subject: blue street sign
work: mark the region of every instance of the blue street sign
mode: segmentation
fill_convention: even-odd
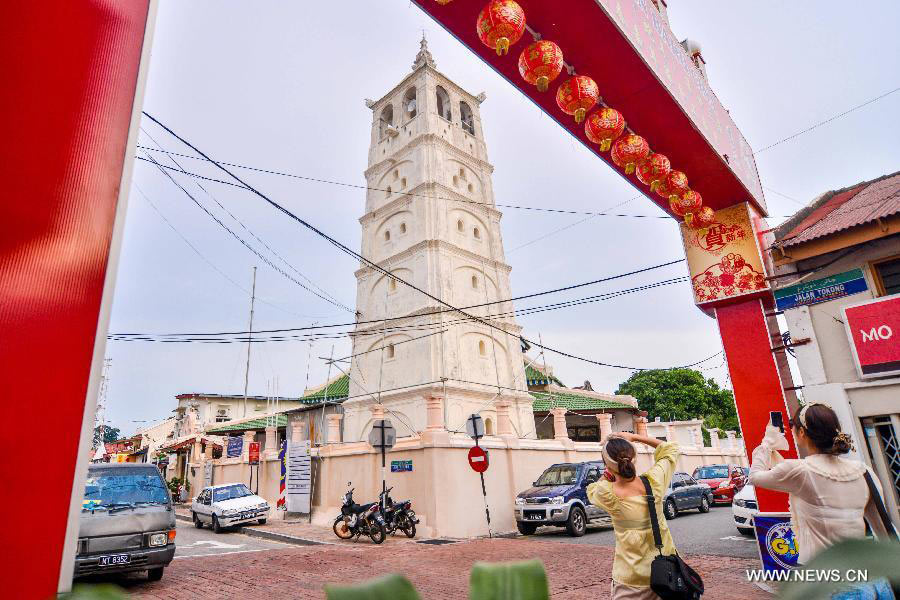
[[[805,305],[811,305],[867,291],[867,285],[861,268],[852,270],[832,276],[778,289],[774,293],[776,301],[777,309],[781,311]]]
[[[227,450],[226,457],[240,457],[242,453],[243,437],[239,436],[233,436],[228,438],[227,439]]]

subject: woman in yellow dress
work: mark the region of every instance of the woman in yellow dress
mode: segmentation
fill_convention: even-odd
[[[678,444],[671,442],[663,442],[654,438],[624,432],[611,435],[603,449],[606,471],[602,479],[588,487],[587,496],[592,503],[608,512],[612,519],[616,542],[612,576],[612,600],[650,600],[659,598],[650,588],[650,570],[653,559],[658,553],[653,539],[646,493],[642,482],[637,476],[635,465],[636,450],[633,443],[642,443],[655,448],[653,466],[643,474],[649,481],[655,500],[660,532],[663,543],[663,554],[674,554],[676,550],[662,510],[662,499],[671,481],[679,453]]]

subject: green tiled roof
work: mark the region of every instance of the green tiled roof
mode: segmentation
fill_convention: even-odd
[[[528,386],[541,385],[547,385],[551,383],[561,387],[565,387],[563,383],[558,379],[551,375],[548,382],[547,376],[540,370],[530,365],[526,364],[525,368],[526,374],[526,381]]]
[[[316,404],[325,400],[327,395],[327,401],[342,401],[348,397],[350,380],[348,375],[343,375],[318,391],[305,395],[299,400],[305,404]]]
[[[206,433],[211,434],[224,434],[236,432],[240,432],[254,430],[263,430],[267,425],[267,417],[260,417],[260,418],[234,423],[226,423],[211,429],[207,429]],[[284,413],[276,415],[276,427],[287,427],[287,417]]]
[[[634,409],[633,406],[615,401],[602,399],[584,395],[569,392],[565,393],[559,393],[555,392],[551,394],[542,392],[529,392],[535,399],[533,403],[533,410],[540,412],[547,411],[555,407],[563,407],[570,410],[588,410],[621,408]]]

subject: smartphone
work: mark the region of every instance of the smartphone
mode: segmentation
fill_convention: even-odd
[[[770,411],[770,421],[773,426],[778,428],[784,434],[784,429],[783,414],[779,411]]]

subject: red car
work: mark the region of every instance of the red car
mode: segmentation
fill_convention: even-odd
[[[693,471],[693,478],[702,484],[708,485],[712,490],[714,504],[731,504],[735,495],[745,484],[747,480],[747,474],[744,468],[734,464],[710,465],[699,467]]]

